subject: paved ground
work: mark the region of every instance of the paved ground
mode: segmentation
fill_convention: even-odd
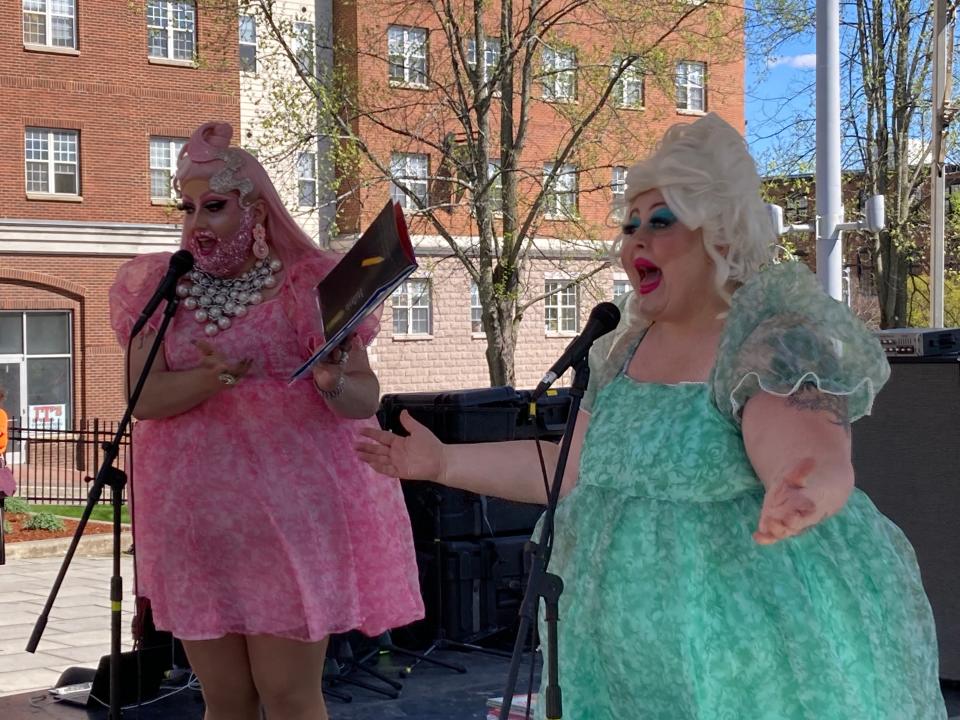
[[[111,564],[110,557],[91,558],[75,557],[69,569],[36,653],[27,653],[24,649],[47,599],[62,561],[59,557],[24,559],[9,558],[7,564],[0,567],[0,696],[52,687],[64,669],[71,666],[96,667],[100,657],[109,653],[110,629],[110,608],[109,591]],[[122,562],[125,595],[123,612],[124,650],[130,650],[129,624],[133,614],[132,589],[133,563],[131,556],[124,556]]]

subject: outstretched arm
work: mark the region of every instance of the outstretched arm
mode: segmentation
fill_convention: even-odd
[[[854,474],[851,459],[851,438],[845,397],[819,391],[815,386],[805,386],[789,397],[781,397],[762,392],[747,401],[743,414],[743,439],[748,456],[766,491],[755,540],[761,544],[770,544],[797,534],[841,510],[854,487]]]
[[[522,502],[546,504],[547,495],[536,445],[533,441],[517,441],[469,444],[442,444],[427,428],[403,411],[400,421],[410,434],[406,437],[375,429],[360,430],[366,439],[357,441],[356,449],[360,457],[378,471],[389,476],[412,480],[427,480],[476,493]],[[589,413],[580,411],[561,487],[561,496],[566,495],[574,487],[578,473],[580,452],[589,421]],[[555,443],[543,442],[542,447],[548,478],[552,481],[560,449]]]

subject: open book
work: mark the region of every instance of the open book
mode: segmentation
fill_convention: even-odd
[[[313,364],[327,356],[355,331],[362,321],[381,304],[417,267],[415,257],[401,206],[391,200],[348,252],[317,286],[317,297],[325,342],[291,377],[292,382],[308,371]]]

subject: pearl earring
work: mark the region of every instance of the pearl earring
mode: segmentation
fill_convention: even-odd
[[[254,228],[253,231],[254,242],[252,250],[256,258],[262,260],[266,258],[269,253],[269,249],[266,243],[266,232],[263,224],[257,223]]]

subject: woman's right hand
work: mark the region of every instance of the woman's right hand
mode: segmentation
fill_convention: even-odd
[[[201,354],[201,366],[210,370],[212,374],[219,376],[224,374],[232,376],[234,383],[247,374],[251,367],[252,359],[244,359],[238,362],[231,361],[206,340],[199,340],[194,343]]]
[[[418,480],[441,481],[444,469],[444,446],[431,431],[413,418],[407,410],[402,410],[400,417],[401,425],[409,432],[409,436],[403,437],[390,432],[372,428],[362,428],[360,432],[367,440],[356,440],[355,448],[360,458],[378,472],[391,477]]]

